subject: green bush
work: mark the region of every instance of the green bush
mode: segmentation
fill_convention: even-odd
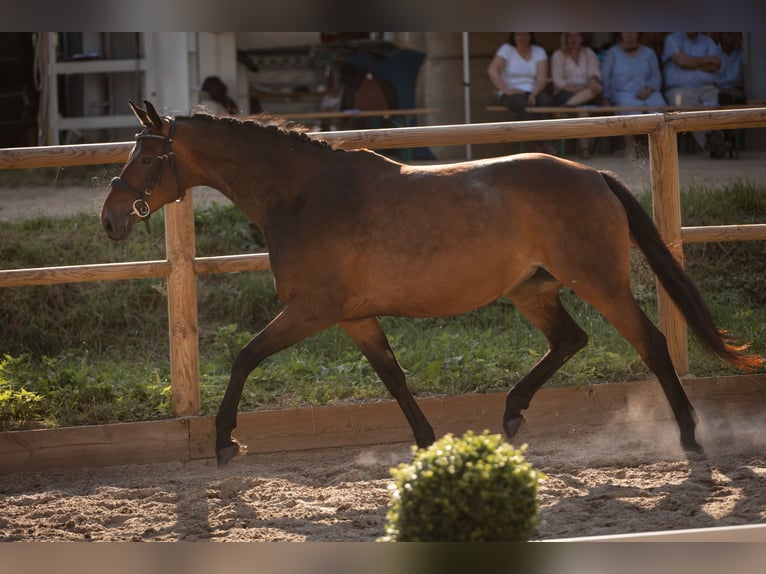
[[[506,443],[501,435],[490,435],[487,430],[479,436],[469,430],[461,439],[448,434],[426,449],[413,448],[413,462],[390,469],[395,482],[387,517],[383,541],[482,542],[517,542],[527,540],[537,525],[539,516],[537,496],[538,484],[546,476],[531,466],[523,457],[524,446],[519,450]]]

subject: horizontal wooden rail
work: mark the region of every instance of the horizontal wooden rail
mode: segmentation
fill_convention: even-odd
[[[0,287],[11,287],[101,281],[161,277],[167,277],[171,269],[171,264],[165,260],[150,261],[84,265],[5,270],[0,270]]]
[[[766,107],[749,109],[687,112],[673,112],[666,114],[666,121],[672,125],[676,132],[722,130],[729,129],[766,127]]]
[[[766,240],[766,224],[751,224],[747,225],[731,225],[709,226],[682,227],[681,232],[682,238],[685,243],[716,242]]]
[[[134,142],[87,144],[13,148],[0,149],[0,169],[10,169],[93,165],[115,163],[122,163],[126,161],[133,146]]]
[[[222,256],[202,257],[194,258],[194,271],[198,274],[228,273],[246,271],[261,271],[270,269],[269,253],[260,253],[256,254],[249,254]]]
[[[582,137],[583,130],[592,131],[594,136],[601,137],[626,134],[644,134],[652,132],[664,122],[664,114],[646,114],[641,116],[631,116],[629,121],[624,117],[571,118],[544,120],[536,120],[436,126],[392,128],[373,130],[364,130],[325,132],[315,135],[333,143],[338,147],[345,149],[356,149],[363,148],[378,149],[448,145],[505,143],[554,139],[564,139]],[[766,121],[766,109],[762,120]]]
[[[166,260],[149,261],[35,268],[6,270],[0,270],[0,287],[34,286],[70,283],[168,277],[171,270],[171,263]],[[270,265],[268,253],[199,257],[194,259],[194,270],[196,274],[228,273],[246,271],[261,271],[270,269]]]

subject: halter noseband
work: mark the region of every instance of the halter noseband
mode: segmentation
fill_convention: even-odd
[[[137,142],[143,139],[159,139],[163,141],[162,153],[155,159],[156,170],[148,185],[142,192],[120,177],[112,178],[111,185],[127,192],[136,198],[133,204],[133,213],[141,219],[148,219],[151,210],[147,200],[156,186],[161,185],[165,164],[168,164],[178,187],[178,202],[185,197],[185,189],[180,182],[173,152],[171,150],[176,127],[174,118],[169,118],[169,131],[167,136],[156,134],[146,133],[148,127],[136,135]]]

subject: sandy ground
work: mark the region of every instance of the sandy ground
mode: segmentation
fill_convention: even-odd
[[[25,473],[0,476],[0,541],[196,541],[374,541],[383,534],[390,493],[390,467],[412,460],[408,444],[385,445],[251,455],[234,459],[226,468],[217,469],[214,460]],[[701,428],[700,433],[708,457],[688,461],[678,446],[673,423],[628,426],[620,424],[592,428],[584,427],[523,435],[528,461],[548,475],[540,487],[541,522],[534,539],[545,539],[766,523],[766,438],[762,417],[756,421],[737,420]]]

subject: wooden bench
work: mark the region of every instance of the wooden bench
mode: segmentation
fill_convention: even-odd
[[[528,113],[537,114],[550,114],[557,117],[567,117],[574,116],[583,117],[603,115],[609,115],[617,113],[630,112],[642,113],[663,112],[704,111],[764,107],[766,100],[750,100],[747,104],[718,106],[686,106],[682,105],[650,106],[616,106],[610,105],[598,106],[594,105],[588,106],[542,106],[525,108]],[[500,105],[489,105],[484,109],[491,112],[511,113],[507,107]]]
[[[546,114],[555,118],[570,117],[584,117],[631,113],[655,113],[720,110],[764,107],[766,100],[748,100],[748,104],[715,106],[668,105],[662,106],[620,106],[608,105],[598,106],[594,105],[584,106],[541,106],[525,108],[528,113],[541,115]],[[738,158],[741,145],[742,130],[732,130],[734,141],[730,153],[730,157]],[[500,105],[488,105],[485,109],[490,112],[512,113],[507,107]],[[559,148],[563,156],[564,142],[562,139],[559,143]]]

